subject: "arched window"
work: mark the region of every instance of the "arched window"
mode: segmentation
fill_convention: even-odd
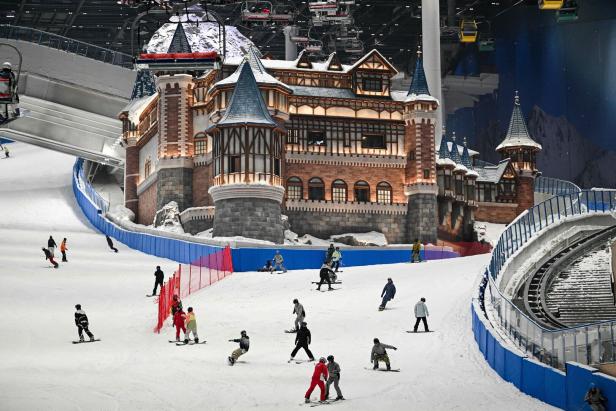
[[[347,200],[347,184],[342,180],[338,179],[332,182],[332,199],[333,201],[342,202],[346,202]]]
[[[206,154],[208,150],[207,145],[207,135],[204,133],[199,133],[195,135],[194,140],[194,154],[195,156],[204,155]]]
[[[308,185],[308,198],[311,200],[324,200],[324,184],[321,178],[314,177],[309,180]]]
[[[303,184],[301,179],[297,177],[290,177],[287,181],[287,198],[290,200],[299,200],[303,198]]]
[[[368,183],[364,181],[359,181],[357,182],[356,182],[354,187],[355,201],[358,202],[370,202],[370,188]]]
[[[392,188],[390,184],[386,182],[380,182],[377,186],[377,202],[380,203],[387,204],[391,204],[393,199],[392,190]]]

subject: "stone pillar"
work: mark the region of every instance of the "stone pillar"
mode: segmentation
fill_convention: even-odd
[[[297,57],[297,44],[291,41],[291,36],[296,35],[299,29],[295,26],[290,25],[283,28],[284,35],[285,39],[285,60],[290,61],[294,61]]]
[[[408,197],[407,229],[408,241],[411,242],[417,239],[425,243],[429,243],[436,244],[437,238],[438,213],[437,210],[437,198],[438,188],[436,184],[415,184],[406,186],[405,193]]]
[[[281,205],[284,194],[284,188],[279,186],[272,186],[253,184],[234,184],[210,187],[209,192],[215,202],[215,210],[213,230],[213,237],[225,237],[240,236],[270,241],[281,245],[284,241],[284,230],[281,215]]]
[[[533,172],[522,170],[518,170],[518,178],[516,182],[516,192],[518,205],[517,210],[518,215],[529,208],[534,207],[534,188],[535,176]]]
[[[127,137],[127,143],[125,160],[124,183],[124,206],[134,212],[136,217],[135,221],[138,221],[138,207],[139,201],[137,193],[137,185],[139,181],[139,150],[136,144],[136,140],[135,136]]]
[[[193,205],[193,160],[190,158],[180,158],[164,159],[160,158],[158,163],[157,190],[157,210],[159,210],[170,201],[177,201],[180,212]]]
[[[443,122],[443,111],[444,103],[442,98],[441,75],[441,59],[440,36],[440,17],[439,2],[434,0],[422,0],[422,27],[423,59],[424,69],[430,93],[434,97],[439,101],[440,105],[436,111],[436,121],[435,130],[441,130]],[[441,136],[440,133],[435,133],[436,147],[440,145]]]

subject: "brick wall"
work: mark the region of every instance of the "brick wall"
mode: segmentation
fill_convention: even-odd
[[[475,221],[483,221],[492,223],[507,224],[514,220],[518,214],[518,208],[517,204],[502,203],[479,203],[479,207],[475,212]]]
[[[204,165],[202,166],[198,166],[193,169],[193,176],[192,180],[193,190],[193,207],[210,206],[214,204],[208,192],[211,184],[211,165]]]
[[[357,181],[364,180],[370,185],[370,198],[371,202],[376,202],[376,187],[378,183],[383,181],[387,182],[392,186],[393,194],[392,198],[394,203],[406,203],[406,197],[404,193],[404,169],[400,168],[370,167],[363,167],[343,165],[331,165],[286,163],[286,178],[294,176],[301,178],[303,183],[303,198],[308,199],[308,181],[313,177],[318,177],[322,179],[325,185],[325,200],[331,200],[331,185],[334,180],[341,179],[345,181],[347,185],[348,201],[354,201],[354,185]]]
[[[534,205],[534,177],[525,177],[519,176],[516,186],[518,206],[517,210],[517,214],[521,213]]]
[[[126,148],[125,171],[124,194],[125,192],[125,207],[126,207],[135,213],[137,218],[139,214],[139,210],[137,192],[137,185],[139,178],[139,147],[131,145]]]
[[[149,225],[153,223],[155,214],[157,210],[156,206],[157,194],[157,184],[153,183],[139,196],[138,210],[137,217],[136,221],[140,224]]]
[[[310,234],[320,238],[326,239],[333,235],[348,233],[356,233],[373,231],[382,232],[386,237],[389,243],[403,243],[407,242],[405,233],[406,223],[406,215],[402,214],[395,215],[383,214],[361,213],[342,213],[307,211],[296,211],[286,210],[285,213],[289,218],[291,229],[299,235]]]

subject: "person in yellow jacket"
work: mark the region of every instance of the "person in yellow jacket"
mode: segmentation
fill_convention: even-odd
[[[67,239],[65,237],[61,243],[60,248],[60,249],[62,256],[62,262],[67,262],[66,252],[68,249],[66,243],[67,243]]]
[[[189,340],[189,336],[192,331],[195,344],[199,344],[199,340],[197,332],[197,327],[195,315],[192,307],[189,307],[187,311],[186,320],[186,329],[184,343],[188,344]]]
[[[412,256],[411,263],[417,262],[421,262],[421,257],[420,253],[421,249],[421,243],[419,239],[415,239],[415,241],[412,246]]]

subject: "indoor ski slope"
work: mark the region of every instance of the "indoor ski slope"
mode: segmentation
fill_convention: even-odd
[[[550,407],[525,395],[501,379],[486,365],[472,337],[469,310],[473,284],[488,256],[430,262],[418,265],[405,264],[344,269],[341,290],[328,293],[313,292],[310,282],[318,277],[315,271],[290,272],[286,274],[239,273],[188,298],[183,306],[194,306],[201,338],[208,341],[206,345],[178,347],[166,341],[172,337],[171,327],[166,326],[160,336],[152,333],[156,306],[144,295],[151,292],[154,266],[160,264],[167,275],[173,271],[174,263],[129,250],[120,243],[118,255],[107,250],[104,236],[93,231],[81,215],[71,192],[71,171],[74,159],[65,155],[16,143],[11,145],[12,158],[0,160],[0,398],[0,410],[241,410],[257,408],[265,410],[291,410],[299,408],[309,383],[313,364],[287,364],[295,335],[282,332],[292,326],[292,300],[297,297],[307,310],[306,320],[314,338],[311,348],[316,356],[334,354],[342,369],[341,388],[347,401],[328,406],[344,410],[542,410]],[[373,337],[399,348],[389,352],[393,367],[403,370],[399,373],[367,371]],[[69,261],[56,270],[49,267],[40,250],[51,233],[59,244],[63,237],[68,237]],[[75,303],[81,303],[90,319],[92,332],[103,341],[94,344],[72,345],[77,336],[73,315]],[[412,307],[420,296],[426,297],[430,313],[429,324],[437,332],[426,334],[409,334]],[[237,336],[245,328],[251,338],[251,349],[233,368],[227,365],[226,358],[237,345],[226,341]],[[399,290],[385,312],[377,312],[381,289],[390,275]],[[301,351],[296,358],[305,358]]]

